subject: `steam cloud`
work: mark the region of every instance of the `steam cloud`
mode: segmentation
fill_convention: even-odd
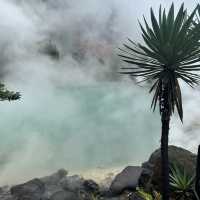
[[[151,6],[157,9],[160,3],[168,8],[171,2],[162,0],[142,0],[138,1],[122,0],[81,0],[77,1],[63,0],[0,0],[0,46],[1,50],[0,59],[1,68],[0,73],[1,80],[10,88],[20,91],[24,97],[18,102],[2,102],[0,107],[1,115],[0,122],[1,126],[0,141],[0,184],[11,184],[23,181],[36,176],[40,176],[64,167],[72,171],[78,171],[98,167],[120,166],[130,164],[139,164],[148,158],[150,152],[159,146],[160,126],[158,114],[152,114],[149,108],[151,98],[145,89],[134,85],[128,78],[120,77],[117,72],[122,64],[116,56],[116,50],[129,36],[135,40],[140,40],[137,22],[144,13],[148,13]],[[171,142],[195,151],[198,143],[197,136],[199,125],[196,120],[199,116],[198,103],[200,96],[198,91],[193,91],[183,86],[185,122],[183,128],[177,119],[173,119],[172,127]],[[195,7],[196,1],[186,0],[185,4],[189,9]],[[176,7],[180,5],[181,1],[176,1]],[[190,129],[195,126],[195,131]]]

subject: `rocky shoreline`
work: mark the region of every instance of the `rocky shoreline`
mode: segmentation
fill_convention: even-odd
[[[142,166],[128,166],[118,174],[116,176],[112,175],[108,176],[105,180],[100,183],[97,183],[93,180],[89,179],[85,179],[78,175],[68,175],[68,172],[64,169],[60,169],[55,173],[51,175],[45,177],[39,178],[35,178],[25,183],[9,187],[10,186],[5,186],[0,188],[0,200],[101,200],[141,200],[143,199],[137,195],[136,188],[139,186],[143,188],[147,191],[151,190],[152,187],[159,191],[160,191],[161,180],[160,155],[160,149],[159,149],[152,153],[148,161],[142,164]],[[188,174],[192,174],[195,172],[196,160],[196,155],[184,149],[174,146],[169,146],[169,157],[171,162],[175,161],[181,165],[185,168]]]

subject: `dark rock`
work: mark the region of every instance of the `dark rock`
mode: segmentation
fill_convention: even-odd
[[[128,166],[120,173],[116,176],[112,183],[110,187],[110,191],[114,194],[117,194],[115,195],[122,193],[124,190],[129,189],[133,190],[134,189],[138,186],[138,182],[140,177],[143,170],[141,167],[135,166]]]
[[[62,181],[60,183],[61,187],[65,190],[75,192],[82,190],[84,190],[84,185],[83,187],[84,180],[83,178],[77,175],[72,175],[74,176],[67,176],[66,178],[62,179]]]
[[[153,171],[147,168],[143,168],[142,174],[141,175],[139,179],[139,185],[140,187],[144,187],[145,185],[145,190],[147,191],[151,191],[152,185],[151,180],[153,173]]]
[[[46,187],[46,189],[44,195],[44,197],[48,198],[47,199],[51,196],[53,196],[51,195],[61,190],[62,188],[57,185],[48,185],[44,187]]]
[[[162,181],[161,174],[161,156],[160,149],[157,149],[156,151],[152,153],[148,161],[144,163],[143,163],[142,167],[145,169],[142,174],[140,180],[141,185],[147,190],[149,189],[150,185],[153,185],[155,190],[156,188],[159,192],[161,189],[161,185]],[[175,163],[185,169],[188,175],[192,175],[195,173],[196,163],[196,155],[187,150],[184,149],[179,147],[173,146],[169,146],[169,162],[171,163]]]
[[[45,190],[45,186],[43,182],[41,180],[37,179],[34,179],[30,181],[23,184],[18,185],[11,188],[11,194],[16,198],[14,199],[21,200],[41,200],[43,197]]]
[[[53,194],[62,189],[60,186],[60,184],[61,180],[65,178],[68,172],[64,169],[61,169],[59,170],[55,173],[49,176],[47,176],[39,179],[45,184],[45,190],[46,188],[44,196],[47,198],[48,198]]]
[[[0,200],[14,200],[14,199],[11,194],[10,192],[10,188],[7,186],[3,186],[5,187],[1,187],[0,190]]]
[[[68,173],[68,171],[64,169],[59,169],[57,172],[58,176],[61,178],[65,177]]]
[[[104,191],[100,191],[100,196],[107,197],[105,198],[110,198],[115,196],[110,190],[106,190]]]
[[[62,191],[58,191],[51,196],[50,199],[51,200],[79,200],[78,196],[76,196],[78,195],[74,193],[69,191],[65,191],[61,190]]]
[[[86,192],[93,193],[97,193],[95,194],[99,193],[99,186],[95,181],[91,180],[85,180],[83,183],[84,188]]]
[[[115,174],[114,173],[111,173],[107,174],[106,178],[99,183],[99,191],[102,196],[104,196],[108,197],[113,196],[113,195],[110,190],[110,188],[111,184],[115,177]]]
[[[140,197],[136,192],[130,191],[132,192],[128,191],[126,191],[120,196],[120,200],[144,200],[144,198]]]
[[[65,178],[68,173],[65,169],[61,169],[59,170],[55,173],[49,176],[43,177],[39,179],[44,183],[46,184],[44,185],[55,185],[59,184],[59,183],[61,180],[62,178],[63,180],[64,176]]]
[[[140,195],[133,193],[135,194],[132,194],[129,198],[129,200],[143,200],[145,199],[139,196]]]
[[[134,192],[126,191],[125,190],[122,194],[114,197],[108,197],[100,198],[100,200],[144,200],[144,199]]]

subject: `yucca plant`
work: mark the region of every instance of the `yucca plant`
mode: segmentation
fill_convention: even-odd
[[[128,39],[128,43],[124,44],[124,48],[120,48],[120,57],[127,63],[134,65],[131,67],[123,67],[121,73],[136,77],[142,77],[144,81],[150,81],[152,85],[149,91],[150,93],[154,90],[154,94],[151,106],[154,111],[158,101],[162,124],[161,145],[161,151],[162,179],[163,177],[162,186],[162,192],[163,200],[169,200],[169,175],[168,152],[168,139],[170,118],[176,107],[181,121],[183,121],[183,115],[181,91],[179,84],[179,79],[183,81],[190,86],[193,87],[200,83],[200,76],[194,72],[200,71],[200,64],[198,63],[200,60],[200,27],[199,23],[194,24],[194,18],[197,8],[189,15],[188,15],[183,3],[175,16],[174,4],[172,4],[168,13],[160,6],[158,17],[156,19],[154,12],[151,7],[150,13],[151,17],[151,26],[144,17],[144,25],[139,23],[142,32],[143,42],[145,43],[136,43],[130,39]]]
[[[191,198],[194,197],[194,189],[195,175],[192,176],[187,174],[185,168],[181,168],[181,167],[174,163],[173,163],[170,168],[170,185],[176,196],[176,199],[181,199],[186,200]]]

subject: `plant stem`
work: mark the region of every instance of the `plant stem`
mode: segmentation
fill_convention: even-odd
[[[160,104],[161,118],[162,124],[161,143],[161,156],[162,182],[162,200],[169,200],[169,167],[168,148],[168,138],[169,132],[170,114],[170,109],[168,100],[169,96],[168,88],[164,86],[166,85],[163,82],[162,91],[162,92],[160,100]]]

